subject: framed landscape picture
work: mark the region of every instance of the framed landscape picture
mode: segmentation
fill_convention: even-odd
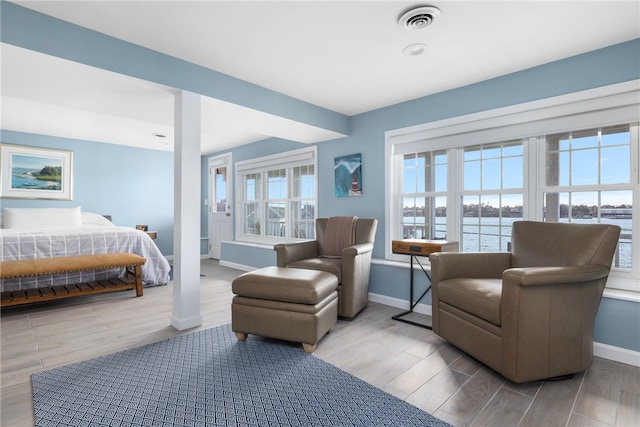
[[[67,200],[72,200],[72,170],[73,153],[68,151],[4,144],[0,144],[0,198],[48,199]]]

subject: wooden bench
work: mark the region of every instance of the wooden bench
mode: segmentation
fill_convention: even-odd
[[[138,297],[143,295],[141,266],[146,262],[146,258],[130,253],[87,255],[0,262],[0,279],[5,279],[96,270],[102,270],[118,268],[126,268],[125,277],[90,282],[2,292],[0,298],[0,307],[4,307],[67,298],[84,295],[135,289]]]

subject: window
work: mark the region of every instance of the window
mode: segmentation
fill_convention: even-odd
[[[637,82],[603,88],[438,122],[386,132],[387,176],[386,247],[391,248],[390,240],[409,238],[443,239],[460,242],[460,251],[507,251],[513,222],[522,219],[543,221],[618,224],[622,230],[609,281],[609,288],[640,293],[640,250],[638,202],[640,195],[640,161],[638,113],[639,100]],[[405,260],[387,249],[386,259]]]
[[[403,156],[403,191],[400,196],[402,207],[402,238],[435,239],[443,239],[446,235],[446,207],[447,185],[447,153],[443,150],[410,154]]]
[[[621,125],[548,135],[544,138],[545,144],[545,167],[544,184],[541,191],[543,200],[543,217],[545,221],[591,223],[610,223],[621,226],[621,235],[613,266],[625,269],[632,269],[632,232],[634,196],[631,173],[631,130],[629,125]]]
[[[522,219],[523,207],[523,179],[524,175],[523,152],[523,144],[520,140],[515,142],[497,143],[466,147],[462,151],[463,187],[460,197],[462,197],[462,231],[460,241],[461,251],[495,251],[506,250],[510,239],[511,224],[516,220]]]
[[[258,243],[269,243],[299,239],[315,239],[316,199],[317,188],[316,175],[316,147],[260,158],[236,163],[239,186],[236,235],[238,240],[251,241]]]

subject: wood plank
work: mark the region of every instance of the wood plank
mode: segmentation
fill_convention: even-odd
[[[48,287],[46,288],[39,288],[40,292],[42,296],[51,296],[55,295],[55,293],[52,288]]]
[[[482,410],[477,418],[472,422],[477,425],[492,426],[497,426],[501,425],[506,426],[518,425],[518,424],[527,410],[533,399],[532,398],[503,387],[494,395],[486,406]]]
[[[580,389],[583,378],[583,373],[575,375],[573,378],[562,381],[548,382],[544,382],[531,406],[522,421],[521,425],[528,427],[536,427],[540,425],[550,425],[564,426],[570,418],[574,403]]]
[[[616,363],[612,361],[599,358],[594,358],[594,362],[591,368],[587,370],[581,390],[577,398],[574,411],[587,417],[609,425],[614,425],[617,410],[619,394],[622,384],[623,365]],[[599,369],[591,369],[596,366]]]
[[[468,381],[463,384],[458,392],[438,409],[462,420],[468,425],[480,414],[480,412],[502,386],[505,384],[506,380],[500,375],[488,368],[482,366]]]
[[[41,296],[41,295],[38,289],[27,289],[26,291],[25,289],[26,297],[27,298],[37,298]]]
[[[60,285],[52,287],[52,289],[56,295],[68,294],[68,292],[69,292],[65,286]]]

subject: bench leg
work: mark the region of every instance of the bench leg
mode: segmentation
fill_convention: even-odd
[[[141,268],[143,268],[139,265],[138,265],[136,266],[135,267],[135,278],[136,292],[136,296],[139,297],[143,296],[142,277]]]

